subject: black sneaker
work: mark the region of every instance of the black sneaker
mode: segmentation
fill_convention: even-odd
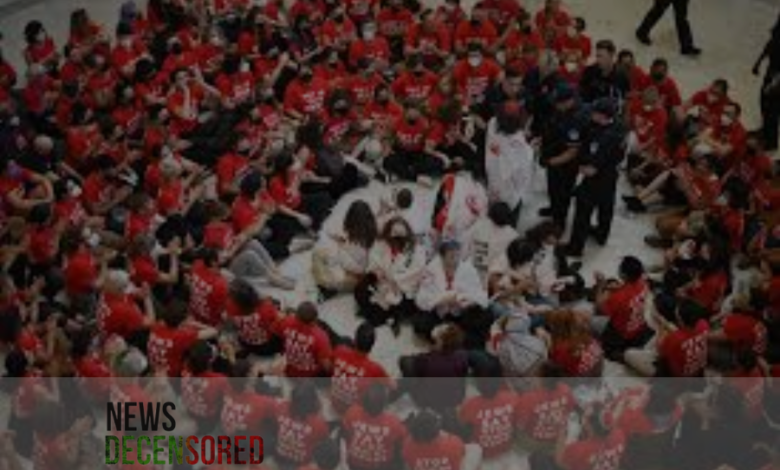
[[[552,208],[550,207],[546,207],[539,209],[538,214],[541,217],[551,217],[552,215]]]
[[[650,35],[640,32],[641,31],[636,31],[635,35],[636,35],[637,40],[644,45],[648,46],[652,46],[652,41],[649,36]]]
[[[697,57],[701,55],[703,51],[699,48],[694,46],[689,46],[691,47],[683,48],[680,53],[684,56],[691,57]]]
[[[628,211],[635,213],[643,213],[647,211],[646,205],[638,198],[634,196],[629,196],[625,195],[627,196],[623,196],[623,199],[626,204]]]
[[[567,245],[562,248],[563,255],[569,258],[580,259],[584,256],[582,250],[578,250],[570,245]],[[575,263],[573,261],[570,266]]]

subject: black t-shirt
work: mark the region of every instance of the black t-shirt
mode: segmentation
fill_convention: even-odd
[[[623,101],[630,91],[630,82],[625,74],[621,73],[615,66],[609,73],[605,74],[597,63],[587,67],[584,71],[580,81],[580,95],[584,102],[591,103],[602,98],[611,98],[621,102]]]

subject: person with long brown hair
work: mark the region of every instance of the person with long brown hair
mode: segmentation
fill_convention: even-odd
[[[603,352],[599,343],[591,333],[587,318],[577,312],[570,310],[561,310],[551,312],[545,315],[545,327],[550,335],[552,342],[549,354],[549,360],[565,371],[566,377],[596,377],[601,376],[604,362]]]

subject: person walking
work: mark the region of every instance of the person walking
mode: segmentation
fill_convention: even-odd
[[[771,36],[753,68],[753,75],[759,76],[763,62],[768,62],[761,90],[761,110],[763,122],[761,130],[765,151],[776,151],[780,142],[780,15],[779,15]]]
[[[674,11],[675,21],[682,55],[694,57],[698,56],[703,52],[694,43],[693,36],[688,16],[690,0],[655,0],[653,5],[636,31],[636,36],[639,41],[647,46],[653,44],[650,35],[651,31],[669,8],[672,7]]]

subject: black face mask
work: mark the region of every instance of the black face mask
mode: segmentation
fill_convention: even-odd
[[[300,75],[301,80],[305,82],[309,82],[312,80],[313,76],[314,75],[310,72],[305,72]]]
[[[334,114],[338,115],[339,116],[344,116],[348,114],[349,110],[348,108],[334,108]]]
[[[423,77],[425,74],[425,70],[414,70],[413,73],[414,76],[419,77]]]
[[[656,82],[662,82],[666,77],[667,76],[663,73],[652,73],[651,75],[652,79]]]
[[[389,101],[389,96],[379,96],[381,97],[377,97],[377,102],[380,104],[387,104]]]
[[[343,22],[345,18],[344,14],[339,14],[334,16],[334,20],[338,23],[342,23]]]

